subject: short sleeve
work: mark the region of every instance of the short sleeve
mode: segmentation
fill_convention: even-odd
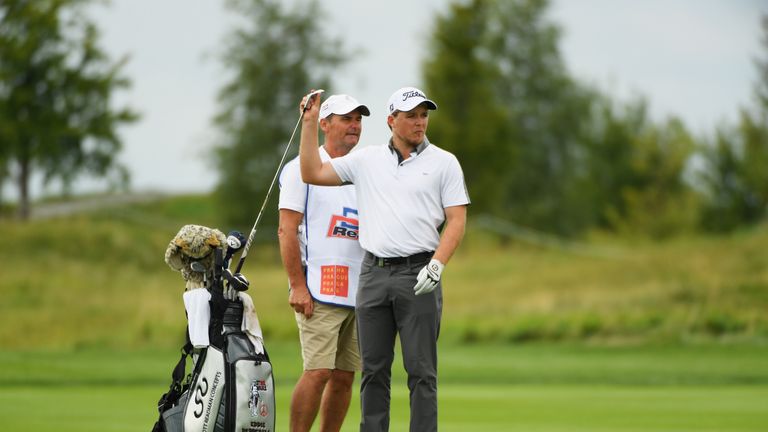
[[[305,213],[306,200],[307,196],[307,185],[301,180],[298,157],[286,164],[280,174],[279,181],[280,192],[279,197],[278,208],[291,210],[302,213]]]
[[[441,197],[444,209],[446,207],[471,204],[463,173],[460,164],[454,155],[450,155],[450,159],[446,166],[446,170],[443,175],[443,180],[441,186]]]
[[[359,156],[363,151],[355,151],[341,157],[331,159],[330,162],[336,173],[343,183],[355,183],[356,175],[356,168],[359,167]]]

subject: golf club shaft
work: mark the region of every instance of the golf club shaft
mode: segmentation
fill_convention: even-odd
[[[241,270],[250,247],[257,231],[257,227],[270,196],[283,164],[286,156],[292,144],[296,132],[308,107],[310,99],[317,94],[323,92],[323,90],[316,90],[307,95],[305,106],[302,110],[299,118],[295,126],[287,144],[274,176],[272,180],[255,222],[249,235],[240,257],[235,273],[239,273]]]

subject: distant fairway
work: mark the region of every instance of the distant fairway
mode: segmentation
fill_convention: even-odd
[[[596,348],[580,346],[443,346],[440,353],[439,415],[441,431],[525,432],[574,431],[638,432],[643,431],[766,431],[768,427],[768,347],[712,345],[689,347],[639,347]],[[18,431],[55,430],[61,432],[114,431],[149,431],[155,419],[155,402],[167,387],[170,370],[178,355],[173,352],[136,352],[126,353],[88,351],[66,354],[0,353],[0,410],[5,430]],[[286,431],[290,393],[299,371],[300,363],[296,344],[282,342],[271,346],[277,385],[278,431]],[[394,367],[391,431],[408,431],[408,394],[399,360]],[[343,431],[356,431],[359,418],[358,385]]]

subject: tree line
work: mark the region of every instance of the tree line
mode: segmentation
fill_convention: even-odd
[[[768,203],[768,66],[768,17],[762,17],[762,51],[755,63],[758,75],[750,105],[739,108],[737,124],[720,124],[706,136],[694,136],[679,117],[652,120],[644,97],[623,101],[570,75],[560,52],[561,28],[547,18],[548,0],[454,0],[445,12],[435,17],[428,38],[428,56],[422,60],[423,87],[440,105],[440,115],[430,120],[429,139],[457,155],[462,164],[472,199],[471,214],[493,215],[535,229],[572,236],[594,228],[657,237],[698,230],[726,231],[765,220]],[[81,171],[105,172],[114,167],[113,155],[121,145],[115,126],[137,120],[131,109],[110,110],[107,102],[112,91],[130,84],[120,73],[121,62],[112,63],[98,47],[96,25],[70,17],[84,29],[76,43],[57,30],[62,9],[82,6],[88,0],[12,0],[0,6],[0,183],[14,173],[17,185],[32,166],[66,183]],[[332,72],[347,63],[352,49],[325,32],[321,24],[325,13],[316,0],[296,2],[292,9],[277,0],[227,0],[227,7],[244,19],[229,35],[220,59],[232,75],[219,91],[217,114],[213,121],[218,136],[212,150],[219,178],[215,193],[228,224],[248,227],[257,212],[295,122],[296,97],[312,87],[330,88]],[[265,225],[275,225],[275,212],[269,212]]]
[[[644,98],[618,102],[608,94],[570,76],[559,51],[560,27],[547,19],[548,0],[475,0],[454,3],[447,13],[437,18],[430,40],[429,57],[423,62],[428,93],[442,102],[440,115],[432,120],[429,133],[433,140],[456,154],[463,165],[473,201],[473,212],[485,212],[534,228],[571,235],[593,228],[635,232],[659,237],[694,229],[728,230],[764,219],[768,200],[768,78],[768,17],[763,17],[763,60],[756,63],[760,78],[755,87],[755,105],[741,109],[738,124],[719,126],[711,137],[694,137],[680,118],[672,117],[658,122],[651,119]]]

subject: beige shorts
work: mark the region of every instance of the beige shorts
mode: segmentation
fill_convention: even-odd
[[[348,371],[357,371],[361,370],[354,309],[315,302],[312,316],[308,320],[302,313],[295,313],[301,344],[304,370],[325,369],[336,369]]]

